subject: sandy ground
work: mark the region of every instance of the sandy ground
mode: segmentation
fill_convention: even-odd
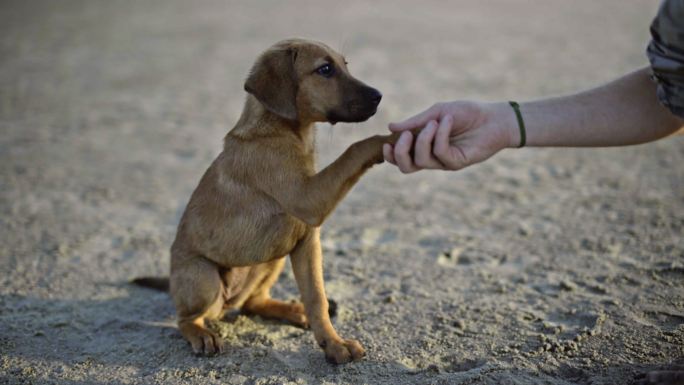
[[[242,81],[256,54],[277,40],[297,35],[325,41],[348,56],[352,72],[385,93],[379,114],[366,124],[319,126],[318,141],[321,166],[331,161],[355,140],[384,131],[387,125],[437,101],[450,99],[523,100],[578,90],[610,79],[646,63],[643,51],[657,2],[650,0],[580,0],[404,1],[334,3],[309,1],[201,2],[165,1],[1,2],[0,15],[0,383],[121,384],[626,384],[639,372],[684,359],[684,136],[638,147],[604,150],[530,149],[506,151],[486,163],[458,173],[427,172],[406,176],[386,164],[371,169],[322,228],[327,291],[341,306],[334,323],[341,335],[358,338],[369,351],[365,361],[337,367],[327,364],[309,332],[276,322],[238,315],[216,326],[229,341],[229,353],[213,358],[195,357],[174,326],[174,307],[166,294],[129,286],[128,279],[143,275],[165,275],[176,222],[199,178],[221,147],[223,136],[237,120],[244,98]],[[278,298],[295,299],[298,295],[289,266],[274,290]]]

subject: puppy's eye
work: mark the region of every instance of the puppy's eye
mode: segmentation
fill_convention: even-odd
[[[335,71],[333,66],[330,64],[325,64],[320,67],[316,69],[316,72],[322,76],[328,78],[334,75]]]

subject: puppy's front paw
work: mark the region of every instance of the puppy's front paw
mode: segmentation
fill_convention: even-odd
[[[322,346],[325,352],[326,360],[331,363],[338,364],[347,363],[351,361],[357,361],[365,357],[366,353],[363,347],[358,341],[349,339],[350,340],[343,340],[336,342],[324,343]]]
[[[188,338],[194,353],[198,355],[202,355],[211,356],[223,353],[224,349],[223,341],[220,336],[209,330],[203,329]]]

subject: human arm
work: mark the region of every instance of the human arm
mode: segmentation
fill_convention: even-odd
[[[649,142],[671,134],[684,126],[684,121],[674,115],[659,103],[656,94],[656,84],[651,80],[649,68],[642,68],[605,85],[572,95],[521,103],[520,108],[525,123],[527,135],[527,146],[555,146],[578,147],[620,146]],[[517,147],[520,142],[520,133],[513,109],[506,103],[449,102],[437,104],[423,112],[402,122],[390,124],[390,130],[398,132],[425,126],[414,142],[412,133],[403,133],[395,146],[385,145],[383,151],[386,160],[397,165],[404,172],[413,172],[424,168],[456,170],[485,160],[504,148]]]
[[[683,126],[684,122],[660,104],[656,96],[656,84],[651,80],[649,68],[642,68],[605,85],[578,94],[523,104],[521,110],[527,126],[528,146],[560,146],[583,147],[622,146],[651,142],[673,133]],[[513,140],[519,140],[519,135],[513,135]]]

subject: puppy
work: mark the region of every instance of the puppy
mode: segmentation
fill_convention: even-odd
[[[316,172],[314,145],[315,122],[362,122],[374,115],[382,97],[379,91],[352,77],[342,56],[322,43],[297,39],[280,41],[263,53],[255,63],[244,85],[248,94],[241,118],[225,138],[223,150],[205,173],[191,197],[180,222],[171,251],[170,292],[177,310],[179,330],[198,354],[215,354],[223,351],[222,339],[205,326],[205,321],[220,319],[227,309],[236,308],[265,317],[282,319],[303,327],[310,327],[318,344],[329,361],[339,364],[361,359],[366,353],[358,340],[340,338],[330,322],[322,271],[322,254],[319,237],[319,227],[368,168],[383,161],[382,144],[396,142],[397,136],[374,136],[351,145],[337,160],[321,171]],[[301,303],[288,303],[270,298],[270,290],[281,272],[289,254],[301,297]],[[150,280],[140,279],[137,283],[150,285]]]

